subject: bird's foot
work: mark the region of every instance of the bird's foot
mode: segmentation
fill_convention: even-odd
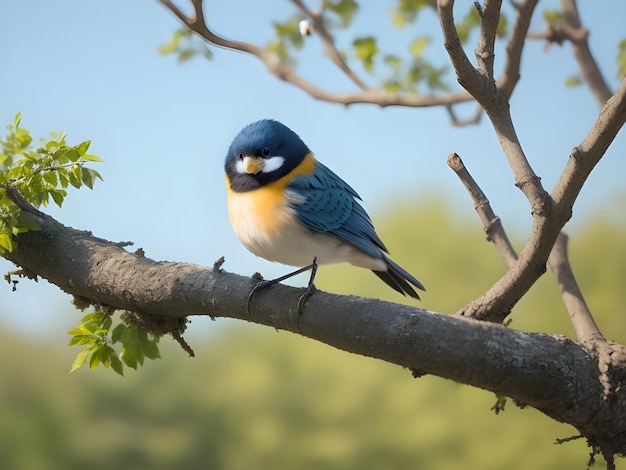
[[[306,301],[317,289],[314,284],[314,281],[318,266],[316,256],[310,265],[304,267],[293,272],[275,279],[269,280],[261,280],[257,283],[248,296],[246,308],[247,315],[250,315],[250,305],[256,293],[271,286],[298,274],[311,270],[311,275],[306,290],[300,298],[298,302],[298,314],[301,314]]]
[[[273,285],[279,282],[279,279],[272,280],[262,280],[257,283],[252,290],[249,295],[247,301],[246,308],[246,312],[249,317],[250,313],[250,306],[253,299],[256,293]]]
[[[309,285],[305,290],[305,291],[300,297],[298,302],[297,311],[299,315],[302,314],[304,306],[306,302],[317,290],[316,286],[313,284],[309,284]]]

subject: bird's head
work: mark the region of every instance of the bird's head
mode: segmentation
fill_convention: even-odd
[[[236,192],[244,192],[253,190],[286,176],[300,164],[311,152],[297,134],[281,123],[273,120],[261,120],[245,126],[234,139],[228,150],[225,161],[225,170],[232,190]]]

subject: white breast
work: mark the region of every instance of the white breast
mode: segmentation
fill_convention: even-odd
[[[249,251],[258,256],[268,260],[288,265],[301,267],[312,263],[314,256],[319,264],[326,264],[348,262],[354,265],[381,271],[388,270],[384,260],[373,257],[334,236],[312,230],[296,221],[293,209],[285,204],[273,204],[268,200],[260,207],[259,202],[264,203],[254,192],[244,193],[231,193],[228,198],[228,210],[230,221],[238,238]]]

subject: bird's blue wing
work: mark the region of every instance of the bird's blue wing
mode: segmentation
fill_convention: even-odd
[[[316,161],[314,174],[297,176],[286,188],[294,193],[299,197],[293,198],[291,205],[295,210],[298,221],[313,230],[330,234],[339,238],[373,256],[378,258],[382,256],[381,250],[388,251],[375,232],[372,222],[363,208],[357,201],[360,197],[353,188],[320,162]]]

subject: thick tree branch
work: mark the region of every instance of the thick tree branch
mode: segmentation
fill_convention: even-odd
[[[248,295],[256,280],[188,263],[155,262],[138,253],[129,253],[116,244],[94,237],[89,233],[65,227],[47,215],[31,215],[41,227],[41,231],[24,233],[19,236],[19,248],[5,257],[27,270],[45,278],[85,303],[101,304],[150,317],[183,318],[190,315],[237,318],[297,333],[350,352],[380,359],[423,373],[429,373],[496,392],[537,408],[552,418],[572,424],[595,445],[610,446],[618,452],[626,452],[626,439],[615,430],[626,421],[625,374],[611,374],[615,371],[626,371],[623,347],[613,345],[612,353],[602,356],[610,359],[605,384],[598,379],[601,375],[597,359],[578,344],[561,337],[515,331],[495,324],[430,312],[420,309],[369,299],[318,292],[307,301],[302,314],[295,312],[301,289],[278,285],[259,293],[254,299],[250,315],[246,308]]]

